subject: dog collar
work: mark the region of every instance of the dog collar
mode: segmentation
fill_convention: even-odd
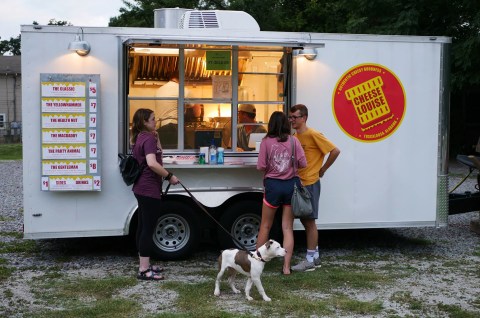
[[[262,257],[259,251],[257,249],[256,254],[260,261],[265,262],[266,262]]]

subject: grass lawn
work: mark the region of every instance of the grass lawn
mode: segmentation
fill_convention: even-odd
[[[18,143],[14,144],[0,144],[0,160],[21,160],[22,158],[22,144]]]

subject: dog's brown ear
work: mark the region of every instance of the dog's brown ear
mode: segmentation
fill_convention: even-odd
[[[273,245],[273,241],[272,240],[268,240],[265,244],[267,249],[269,249],[271,245],[272,243]]]

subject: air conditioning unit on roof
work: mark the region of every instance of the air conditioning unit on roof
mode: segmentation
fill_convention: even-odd
[[[259,31],[260,27],[253,17],[247,13],[242,11],[202,10],[192,10],[184,13],[179,22],[179,29],[220,29],[243,30],[250,30]]]

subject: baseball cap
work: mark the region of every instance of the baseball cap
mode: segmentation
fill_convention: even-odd
[[[256,114],[256,110],[253,104],[240,104],[238,110],[243,112]]]

